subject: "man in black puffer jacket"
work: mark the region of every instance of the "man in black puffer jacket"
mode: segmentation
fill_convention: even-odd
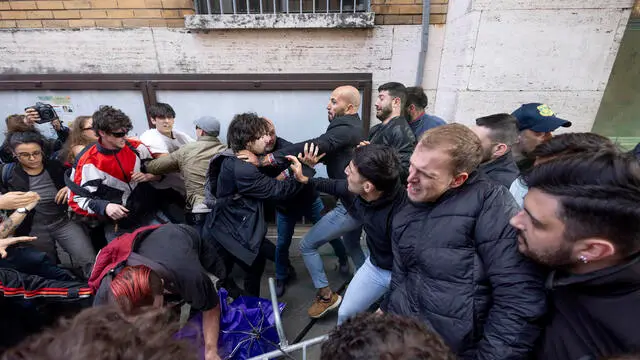
[[[415,136],[411,128],[402,114],[402,110],[406,99],[406,89],[404,85],[396,82],[392,82],[381,85],[378,89],[378,97],[375,104],[376,110],[376,117],[382,122],[371,128],[368,141],[361,144],[368,143],[386,145],[397,150],[401,161],[400,178],[405,185],[409,167],[409,160],[414,149],[416,142]]]
[[[545,297],[542,271],[518,252],[515,229],[509,225],[510,218],[518,211],[516,203],[504,186],[495,184],[476,170],[481,160],[482,150],[480,141],[471,130],[461,124],[449,124],[426,131],[411,158],[408,192],[410,203],[394,218],[392,237],[394,263],[390,295],[381,306],[383,311],[419,318],[441,335],[460,359],[496,360],[501,359],[524,359],[531,352],[540,333],[538,321],[545,313]]]

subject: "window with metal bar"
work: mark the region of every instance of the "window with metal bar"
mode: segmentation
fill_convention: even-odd
[[[302,14],[324,13],[328,14],[343,13],[361,13],[370,11],[370,0],[195,0],[195,9],[197,14],[205,15],[246,14],[276,14],[289,13],[293,14],[297,13]]]

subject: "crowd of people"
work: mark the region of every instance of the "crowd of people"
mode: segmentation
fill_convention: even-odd
[[[0,227],[0,311],[7,324],[0,333],[7,359],[108,358],[195,358],[198,354],[170,336],[174,324],[159,307],[186,302],[201,315],[204,359],[218,359],[221,307],[217,292],[224,287],[233,298],[242,295],[259,296],[267,261],[275,262],[277,297],[283,296],[297,275],[288,255],[296,225],[303,217],[314,224],[300,241],[300,251],[316,291],[307,315],[317,319],[337,310],[337,327],[322,348],[322,359],[515,359],[578,360],[632,358],[640,349],[640,336],[633,330],[640,317],[634,305],[640,294],[640,167],[637,151],[624,151],[607,138],[593,133],[554,133],[572,125],[541,103],[528,103],[510,112],[479,116],[472,127],[450,122],[425,113],[428,103],[423,89],[392,82],[379,86],[375,106],[378,123],[365,134],[358,112],[361,102],[359,90],[348,85],[335,88],[326,107],[329,122],[325,133],[295,144],[277,136],[276,123],[257,113],[238,113],[229,124],[224,145],[220,140],[220,121],[207,115],[193,121],[196,139],[174,128],[176,113],[168,103],[150,106],[149,118],[155,128],[131,138],[132,120],[118,108],[102,105],[94,114],[77,118],[68,129],[58,120],[45,124],[52,130],[44,134],[38,110],[7,117],[7,134],[1,149],[0,208],[7,213]],[[331,243],[341,274],[354,274],[343,296],[329,282],[319,248]],[[22,342],[25,336],[53,323],[38,320],[44,311],[74,313],[92,305],[78,315]],[[77,307],[39,307],[12,300],[43,297],[77,301]],[[276,209],[277,243],[267,238],[266,206]],[[235,265],[245,273],[242,287],[230,275]],[[336,197],[336,205],[325,213],[325,195]],[[316,177],[316,164],[325,164],[328,178]],[[119,336],[117,328],[127,328],[129,336]]]

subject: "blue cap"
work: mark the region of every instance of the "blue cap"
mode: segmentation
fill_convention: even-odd
[[[512,113],[512,116],[516,117],[518,121],[518,127],[519,131],[530,130],[541,133],[552,132],[561,127],[569,127],[573,124],[569,121],[556,117],[554,113],[546,104],[538,103],[529,103],[523,105]]]

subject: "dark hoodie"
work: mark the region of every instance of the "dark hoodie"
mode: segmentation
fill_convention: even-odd
[[[547,282],[547,287],[550,292],[549,305],[549,316],[537,354],[537,359],[552,360],[567,360],[596,359],[607,356],[636,352],[640,350],[640,332],[637,327],[640,322],[640,255],[635,255],[625,264],[582,275],[562,275],[558,272],[553,272]]]
[[[355,218],[362,222],[366,235],[367,246],[370,252],[370,257],[372,264],[382,269],[391,270],[393,266],[393,256],[391,242],[391,230],[393,218],[406,204],[408,200],[406,191],[399,181],[393,190],[386,192],[377,200],[369,202],[348,190],[347,180],[319,179],[311,179],[310,183],[314,185],[317,190],[339,197],[343,202],[348,212]]]

